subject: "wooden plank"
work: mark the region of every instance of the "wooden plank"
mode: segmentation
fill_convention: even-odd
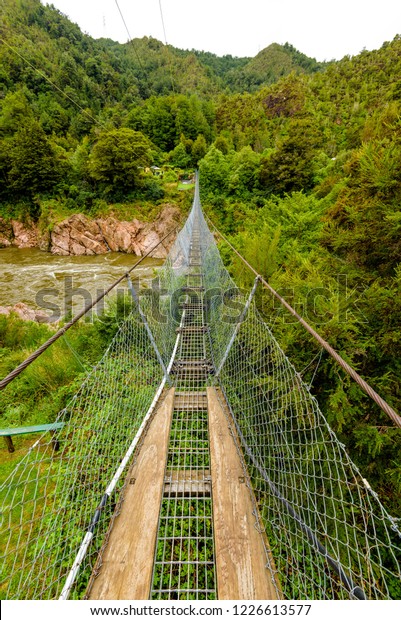
[[[203,411],[207,412],[207,396],[206,391],[202,392],[194,392],[182,393],[178,394],[177,391],[175,397],[174,411]]]
[[[120,514],[116,518],[110,534],[108,545],[103,555],[100,571],[93,583],[88,598],[94,600],[145,600],[149,598],[158,525],[158,520],[163,486],[168,442],[174,399],[174,388],[172,388],[154,416],[135,464],[128,474],[129,480]]]
[[[176,391],[175,394],[175,406],[176,404],[177,399],[184,399],[190,401],[192,400],[190,399],[197,399],[197,400],[201,398],[205,400],[206,406],[207,404],[207,394],[206,390],[200,389],[202,390],[186,391]]]
[[[279,598],[269,570],[266,566],[268,560],[262,537],[255,527],[255,518],[249,489],[245,483],[244,474],[239,456],[216,392],[215,388],[207,388],[209,411],[209,421],[214,527],[216,558],[217,589],[219,600],[275,600]]]
[[[210,496],[211,490],[211,479],[210,470],[167,470],[165,478],[164,493],[164,497],[180,496],[185,497],[195,497]]]

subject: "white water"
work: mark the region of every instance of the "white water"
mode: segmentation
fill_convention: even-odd
[[[43,310],[49,315],[58,314],[62,316],[71,311],[75,313],[121,276],[139,260],[137,256],[119,253],[91,256],[57,256],[35,249],[0,248],[0,306],[12,306],[21,301],[33,308]],[[132,273],[132,277],[149,280],[154,276],[155,267],[162,264],[162,260],[147,259]],[[121,290],[127,289],[124,281],[116,287]]]

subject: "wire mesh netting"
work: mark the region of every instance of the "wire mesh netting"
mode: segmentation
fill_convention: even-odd
[[[213,535],[213,498],[210,465],[206,386],[217,386],[244,464],[263,537],[267,537],[272,556],[265,569],[273,573],[279,599],[401,598],[400,572],[401,536],[397,520],[389,516],[328,425],[316,401],[258,313],[253,295],[260,283],[256,280],[252,291],[240,291],[228,274],[201,211],[197,186],[192,212],[151,287],[139,294],[139,306],[122,325],[111,346],[75,396],[57,419],[61,426],[51,435],[43,435],[23,458],[1,488],[2,510],[2,593],[4,598],[58,598],[87,532],[94,534],[69,596],[82,597],[122,489],[124,474],[104,504],[105,492],[154,400],[155,392],[165,378],[176,390],[160,511],[150,598],[218,598]],[[95,530],[91,525],[96,514],[98,522]]]
[[[222,389],[224,405],[228,405],[235,434],[238,438],[259,513],[259,521],[268,537],[273,559],[268,569],[273,572],[279,596],[294,599],[401,598],[400,571],[401,536],[397,521],[386,512],[379,499],[353,463],[327,423],[309,389],[284,354],[267,325],[259,315],[253,298],[258,282],[250,293],[239,290],[225,268],[213,236],[208,229],[196,197],[193,213],[198,242],[197,253],[190,258],[188,277],[192,287],[183,306],[183,320],[190,311],[192,324],[206,327],[206,336],[192,333],[187,347],[184,335],[175,359],[180,370],[174,379],[181,390],[199,389],[205,385],[219,385]],[[194,382],[195,365],[186,368],[180,359],[204,361],[198,367],[197,382]],[[189,277],[196,270],[198,280]],[[171,582],[165,590],[172,594]]]
[[[6,598],[44,599],[57,597],[60,593],[63,582],[74,561],[84,535],[100,502],[154,397],[154,393],[162,379],[162,372],[153,352],[149,348],[148,337],[135,312],[124,323],[101,361],[88,377],[73,399],[57,418],[60,428],[52,434],[42,434],[1,487],[2,511],[2,595]],[[101,514],[94,543],[90,547],[71,596],[75,598],[82,595],[121,488],[119,483]]]
[[[105,494],[154,400],[155,394],[166,374],[166,367],[170,363],[177,339],[176,329],[178,301],[173,294],[185,280],[189,259],[189,242],[192,231],[193,211],[173,244],[163,267],[154,281],[156,286],[139,290],[137,282],[130,282],[132,291],[139,304],[122,324],[110,347],[66,408],[60,412],[50,433],[43,433],[0,486],[1,516],[1,558],[0,591],[3,598],[36,599],[58,598],[82,550],[82,545],[89,532],[92,537],[71,588],[66,592],[70,598],[82,598],[123,488],[124,475],[116,482],[110,495],[105,502]],[[157,349],[164,364],[160,363],[154,348],[157,340]]]
[[[225,269],[213,238],[204,220],[201,236],[210,243],[205,247],[203,261],[207,288],[217,292],[210,296],[207,321],[210,327],[210,344],[217,375],[211,382],[223,388],[222,406],[227,405],[231,413],[231,422],[238,439],[259,511],[260,521],[267,536],[274,560],[270,568],[281,587],[283,596],[290,599],[346,599],[350,598],[401,599],[401,535],[398,521],[387,513],[376,494],[355,466],[329,426],[310,391],[281,349],[268,326],[259,315],[252,293],[235,309],[234,299],[241,299],[241,294]]]
[[[401,536],[396,521],[387,514],[376,495],[352,462],[319,410],[318,404],[283,353],[269,330],[252,305],[246,320],[239,331],[220,376],[221,383],[232,413],[264,528],[266,532],[285,599],[342,599],[346,598],[397,599],[401,598],[400,567]]]
[[[118,480],[106,502],[105,494],[146,415],[167,370],[159,362],[137,306],[123,323],[109,348],[71,401],[55,420],[55,430],[41,435],[0,487],[1,515],[1,558],[0,591],[3,598],[34,599],[58,598],[89,530],[93,536],[72,588],[68,593],[70,598],[82,598],[123,486],[124,475]],[[151,289],[145,287],[140,296],[140,305],[145,309],[156,334],[163,360],[171,359],[176,338],[174,320],[169,310],[171,292],[177,288],[183,270],[188,262],[187,223],[171,249],[160,277],[165,292],[161,299],[160,310],[166,313],[166,325],[161,321],[155,309]]]

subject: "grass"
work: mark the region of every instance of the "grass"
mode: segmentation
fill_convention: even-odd
[[[161,507],[161,528],[156,549],[155,568],[153,586],[153,599],[178,599],[182,600],[215,599],[215,579],[211,500],[183,499],[163,499]]]
[[[195,184],[188,183],[188,184],[181,182],[179,182],[178,185],[178,190],[192,190],[195,188]]]

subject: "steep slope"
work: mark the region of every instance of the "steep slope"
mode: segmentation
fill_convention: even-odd
[[[17,83],[23,83],[36,93],[48,91],[50,87],[39,73],[33,74],[24,58],[63,89],[68,87],[70,96],[78,96],[84,105],[96,110],[106,103],[122,102],[127,103],[136,99],[143,99],[153,95],[167,94],[173,91],[186,94],[198,93],[206,96],[216,91],[216,80],[207,68],[201,65],[194,54],[189,52],[184,54],[152,38],[135,39],[128,44],[122,45],[108,39],[95,40],[81,32],[79,27],[56,9],[42,4],[37,0],[2,0],[3,27],[0,33],[4,43],[0,51],[2,71],[0,76],[8,88]]]

